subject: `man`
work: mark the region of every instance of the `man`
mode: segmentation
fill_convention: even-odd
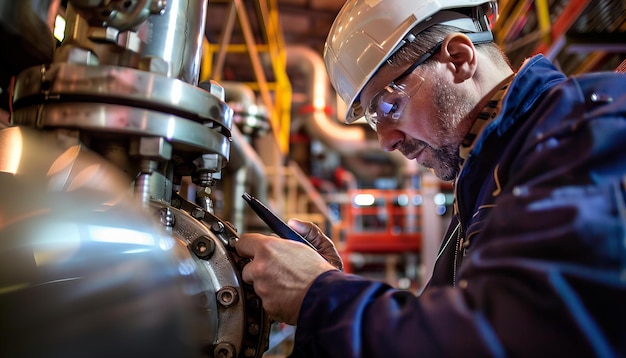
[[[322,256],[300,244],[260,234],[243,234],[236,247],[240,253],[253,259],[243,270],[244,279],[252,284],[272,318],[297,325],[293,357],[467,357],[520,356],[525,357],[626,356],[626,128],[626,76],[612,73],[592,74],[569,80],[541,55],[528,59],[515,74],[492,40],[488,19],[495,15],[495,3],[484,0],[348,0],[330,30],[324,56],[333,86],[349,106],[348,124],[363,116],[376,130],[382,148],[399,151],[433,171],[442,180],[455,180],[455,216],[443,241],[431,281],[419,296],[340,271],[333,245],[316,227],[293,219],[289,224],[313,241]]]

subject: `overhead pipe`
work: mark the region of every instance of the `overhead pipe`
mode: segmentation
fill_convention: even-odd
[[[303,83],[307,85],[305,96],[307,97],[305,103],[298,108],[294,107],[295,113],[291,123],[301,124],[312,137],[318,139],[327,147],[343,156],[350,157],[357,157],[366,153],[374,153],[385,156],[398,168],[397,175],[403,175],[417,168],[398,152],[386,152],[381,149],[377,139],[369,139],[366,132],[370,129],[357,125],[346,125],[337,121],[331,103],[336,102],[329,100],[333,94],[322,57],[315,51],[308,47],[300,45],[288,46],[286,51],[287,59],[287,73],[290,78],[297,79],[304,77]],[[352,169],[356,171],[357,177],[368,177],[368,164],[363,165],[353,165]],[[295,79],[291,83],[295,86]]]
[[[296,112],[293,121],[301,121],[311,136],[320,140],[325,144],[343,154],[354,154],[366,150],[379,149],[378,143],[366,140],[366,134],[363,129],[358,126],[347,126],[331,119],[333,110],[329,100],[331,96],[330,85],[322,59],[317,52],[310,48],[296,45],[287,47],[287,72],[290,78],[304,76],[304,82],[307,86],[305,103],[298,108],[294,108]]]

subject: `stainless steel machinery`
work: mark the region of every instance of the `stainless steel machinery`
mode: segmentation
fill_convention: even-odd
[[[198,83],[201,48],[206,18],[206,0],[114,0],[26,1],[0,0],[0,34],[3,50],[0,56],[0,87],[10,100],[11,124],[0,132],[0,357],[260,357],[268,346],[270,322],[257,295],[241,280],[241,269],[248,260],[238,256],[233,247],[238,238],[237,229],[214,214],[211,187],[222,178],[222,169],[228,165],[232,135],[232,110],[224,101],[224,89],[215,82]],[[64,39],[57,47],[48,23],[61,7],[67,22]],[[180,187],[187,177],[197,190],[191,198]]]

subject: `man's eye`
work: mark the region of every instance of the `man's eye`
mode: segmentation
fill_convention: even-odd
[[[397,112],[398,107],[397,103],[393,103],[382,101],[381,100],[380,107],[381,113],[386,117],[390,115],[390,113],[393,117],[393,113]]]

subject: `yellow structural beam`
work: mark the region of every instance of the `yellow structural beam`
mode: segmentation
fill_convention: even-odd
[[[551,42],[551,30],[552,32],[550,17],[549,5],[547,0],[528,0],[516,1],[506,0],[499,2],[500,10],[500,20],[495,27],[496,39],[497,43],[507,50],[512,48],[511,44],[521,44],[536,41],[538,33],[543,42]],[[533,2],[537,20],[537,30],[528,32],[523,38],[510,38],[510,34],[512,30],[517,28],[525,21]]]
[[[292,97],[292,88],[286,70],[286,54],[284,41],[280,27],[277,0],[267,0],[258,2],[260,13],[265,30],[273,71],[276,79],[275,104],[274,108],[275,116],[270,119],[275,130],[275,134],[279,141],[279,147],[283,153],[289,152],[290,126],[291,105]]]
[[[501,44],[505,42],[506,36],[510,33],[513,28],[517,26],[519,22],[521,17],[527,13],[528,9],[531,5],[529,0],[525,0],[523,1],[519,1],[514,4],[507,2],[504,10],[506,10],[508,15],[505,16],[503,12],[499,19],[503,20],[496,23],[495,31],[498,43]]]
[[[249,85],[259,96],[267,110],[273,133],[278,143],[278,147],[283,154],[287,154],[289,150],[289,145],[291,106],[291,85],[286,72],[286,56],[284,42],[278,16],[277,0],[255,0],[257,15],[262,31],[261,36],[266,43],[260,44],[256,43],[256,39],[243,0],[230,0],[229,9],[222,30],[221,38],[218,44],[205,43],[202,70],[204,80],[210,78],[219,82],[221,79],[227,53],[247,53],[249,57],[255,77],[256,82]],[[260,53],[267,53],[271,61],[271,67],[275,81],[269,82],[260,58]],[[244,40],[243,44],[231,44],[232,32],[238,18]]]
[[[540,30],[543,35],[544,42],[549,42],[551,39],[551,25],[549,9],[548,0],[535,0],[535,5],[539,27]]]

